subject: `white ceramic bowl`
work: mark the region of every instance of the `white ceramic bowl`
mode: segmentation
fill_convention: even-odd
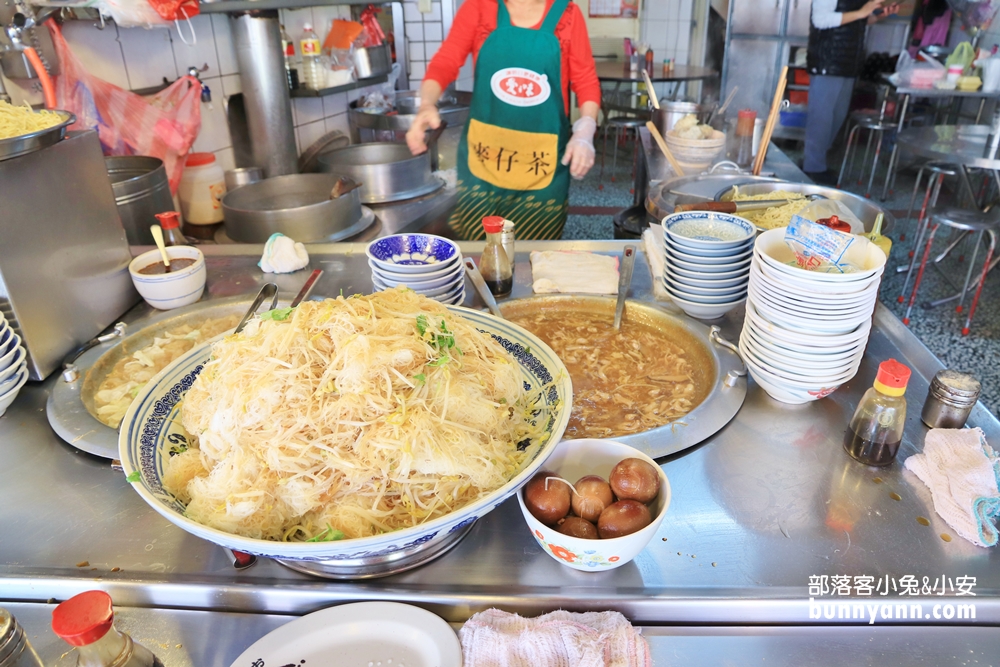
[[[732,302],[717,304],[708,304],[700,303],[681,298],[682,297],[670,296],[671,300],[688,315],[696,319],[705,320],[712,320],[720,318],[730,311],[747,301],[745,296]]]
[[[842,383],[833,385],[818,383],[807,383],[795,382],[778,377],[764,369],[750,358],[744,358],[748,371],[755,381],[759,385],[773,398],[781,402],[792,404],[800,404],[821,399],[836,391]]]
[[[790,314],[786,311],[782,311],[770,306],[762,301],[751,288],[748,292],[748,297],[752,301],[757,312],[769,322],[786,330],[809,336],[820,336],[824,337],[849,335],[865,322],[871,320],[871,311],[845,318],[833,318],[824,320],[808,318],[798,313]]]
[[[464,287],[457,295],[450,299],[436,299],[439,301],[447,305],[460,305],[464,302],[466,294]]]
[[[747,247],[738,249],[734,253],[729,253],[719,256],[715,256],[692,253],[668,244],[664,247],[667,255],[692,264],[705,265],[730,264],[737,264],[750,258],[753,253],[753,248],[748,245]]]
[[[695,278],[683,275],[679,273],[674,269],[670,267],[665,267],[665,271],[664,278],[672,280],[676,283],[693,287],[699,287],[713,289],[718,289],[728,287],[732,287],[746,284],[748,279],[746,274],[740,275],[734,277],[715,279],[716,274],[702,274],[705,278]]]
[[[464,266],[461,262],[453,265],[447,270],[432,272],[441,275],[421,274],[395,274],[373,268],[372,275],[384,284],[394,287],[402,285],[410,287],[416,290],[425,289],[430,289],[451,283],[460,274],[464,274]]]
[[[881,281],[881,272],[866,279],[850,282],[818,282],[805,277],[789,274],[778,270],[760,259],[760,254],[755,250],[754,257],[757,261],[761,273],[770,280],[783,287],[806,293],[812,293],[827,296],[848,298],[871,289],[873,284],[878,285]]]
[[[664,278],[665,285],[680,293],[688,293],[694,295],[714,297],[732,295],[739,293],[745,292],[747,288],[747,283],[745,280],[729,286],[719,287],[700,287],[691,285],[674,279],[667,275]]]
[[[25,366],[21,372],[12,379],[13,381],[0,392],[0,417],[4,414],[7,408],[12,404],[19,392],[26,382],[28,378],[28,373]]]
[[[22,346],[18,346],[12,352],[4,357],[11,357],[10,361],[4,366],[0,366],[0,387],[2,387],[3,383],[23,367],[26,363],[26,351]],[[1,394],[3,389],[0,389]]]
[[[415,285],[405,285],[418,293],[433,298],[443,295],[455,292],[459,286],[464,285],[464,273],[462,274],[457,274],[448,281],[442,285],[431,288]],[[392,289],[396,286],[387,283],[373,275],[373,284],[380,290]]]
[[[862,301],[848,305],[833,304],[828,306],[820,300],[812,302],[797,301],[786,294],[780,293],[763,285],[752,276],[748,283],[750,287],[760,299],[770,306],[792,315],[799,314],[809,318],[848,318],[858,315],[865,314],[872,315],[877,297],[877,291]]]
[[[664,232],[665,242],[677,244],[691,248],[698,248],[708,250],[733,249],[753,241],[756,235],[756,227],[749,221],[733,214],[703,211],[686,211],[665,216],[661,222]]]
[[[880,275],[884,268],[887,258],[884,252],[873,243],[862,237],[855,237],[855,241],[850,246],[844,256],[843,261],[855,265],[859,270],[853,273],[823,273],[805,270],[794,265],[796,255],[784,241],[785,228],[767,230],[756,239],[755,247],[763,261],[779,271],[799,278],[821,283],[827,282],[842,283],[869,279],[875,275]]]
[[[21,338],[11,330],[9,334],[9,337],[5,343],[0,343],[0,369],[4,369],[10,367],[13,363],[16,356],[21,347]]]
[[[573,482],[587,474],[601,475],[606,481],[616,464],[625,458],[639,458],[650,464],[659,472],[661,492],[651,505],[652,522],[640,531],[618,538],[593,540],[567,536],[540,522],[529,512],[525,504],[523,487],[517,493],[519,505],[532,536],[545,552],[562,564],[574,569],[593,572],[614,569],[634,559],[654,537],[665,516],[671,500],[670,482],[662,469],[654,460],[638,450],[613,440],[579,439],[560,442],[541,468]]]
[[[700,277],[705,278],[707,274],[728,274],[732,272],[732,275],[748,275],[751,257],[739,261],[722,264],[703,264],[688,262],[682,259],[672,255],[669,251],[665,251],[665,265],[676,271],[682,269],[692,273]]]
[[[766,366],[771,365],[784,369],[796,376],[810,375],[814,373],[821,375],[834,375],[844,372],[855,364],[857,356],[864,352],[858,352],[844,359],[837,359],[825,362],[823,357],[818,356],[808,361],[785,355],[779,355],[770,352],[756,342],[748,330],[744,329],[741,335],[741,341],[756,358]]]
[[[861,284],[861,289],[849,293],[812,290],[810,285],[797,281],[764,266],[759,258],[755,255],[751,263],[750,271],[754,280],[767,287],[769,291],[780,295],[785,298],[812,304],[828,305],[834,308],[847,307],[865,301],[878,293],[881,275],[862,283],[847,283],[851,285]],[[840,283],[834,286],[839,287]]]
[[[194,264],[175,272],[155,275],[141,275],[138,270],[161,261],[160,252],[155,249],[144,253],[133,259],[129,265],[129,271],[136,289],[148,304],[160,310],[168,310],[188,305],[200,299],[205,287],[207,274],[204,256],[198,248],[191,246],[170,246],[166,250],[170,260],[183,258],[195,260]]]
[[[727,292],[717,295],[706,295],[698,294],[678,289],[665,282],[664,287],[670,296],[701,304],[719,304],[732,302],[746,297],[746,292],[745,288]]]
[[[6,369],[5,374],[0,380],[0,396],[11,390],[17,383],[22,373],[26,372],[26,362],[23,356],[17,364]]]
[[[730,280],[737,279],[741,281],[746,280],[749,272],[749,266],[727,271],[708,272],[698,269],[693,270],[682,267],[675,263],[665,262],[665,270],[674,274],[679,277],[689,278],[699,280]]]
[[[753,245],[752,240],[734,247],[717,249],[694,247],[676,243],[670,239],[665,240],[665,247],[676,253],[682,253],[698,257],[702,257],[710,261],[721,260],[721,258],[738,256],[752,250]]]
[[[461,262],[461,253],[456,243],[443,237],[427,234],[396,234],[371,241],[366,248],[366,254],[374,265],[381,269],[395,273],[406,274],[419,273],[426,274],[430,271],[449,266],[454,262]]]
[[[867,340],[872,326],[871,319],[867,320],[857,327],[854,331],[838,335],[822,335],[814,333],[804,333],[786,328],[770,321],[758,312],[755,302],[751,299],[747,303],[747,315],[753,320],[758,331],[769,339],[802,345],[820,346],[831,351],[841,350]]]
[[[746,318],[744,325],[744,331],[749,335],[750,341],[758,348],[766,351],[769,355],[809,362],[817,360],[824,360],[828,363],[842,363],[864,349],[866,341],[855,343],[848,346],[839,346],[835,352],[829,351],[826,347],[818,346],[801,345],[773,339],[764,335],[750,319]]]
[[[858,355],[847,362],[832,368],[816,367],[809,367],[795,362],[772,359],[761,355],[741,336],[740,341],[740,349],[743,355],[750,355],[754,362],[769,372],[780,378],[797,382],[831,384],[840,384],[854,375],[859,367],[862,355]]]

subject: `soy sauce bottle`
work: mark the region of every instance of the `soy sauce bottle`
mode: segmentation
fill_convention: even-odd
[[[493,295],[499,297],[505,297],[511,293],[513,284],[513,275],[511,258],[508,258],[503,246],[501,236],[504,225],[504,218],[497,216],[489,216],[484,218],[482,222],[486,235],[486,245],[481,256],[479,269],[488,288]]]
[[[906,414],[906,401],[904,395],[911,373],[910,369],[893,358],[881,363],[873,387],[865,393],[855,413],[845,434],[844,447],[850,456],[861,463],[872,466],[888,466],[896,457],[902,438]]]
[[[75,648],[62,656],[57,663],[57,667],[163,667],[163,663],[149,649],[135,642],[129,634],[119,631],[114,624],[114,612],[111,598],[105,591],[91,590],[77,595],[59,604],[52,614],[52,630],[60,637]]]

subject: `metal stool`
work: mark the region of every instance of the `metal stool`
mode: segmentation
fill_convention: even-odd
[[[990,270],[997,241],[997,231],[1000,227],[1000,215],[953,207],[943,207],[931,211],[930,218],[930,233],[924,248],[920,265],[903,321],[908,326],[911,311],[916,299],[936,233],[942,225],[955,230],[975,233],[975,241],[972,258],[968,266],[962,289],[957,295],[939,301],[938,304],[955,299],[959,301],[956,312],[962,312],[965,296],[972,287],[977,287],[972,301],[962,335],[968,335],[973,318],[987,274]],[[970,285],[973,269],[984,234],[989,235],[989,246],[979,279]]]
[[[634,133],[636,144],[639,140],[639,127],[645,127],[646,119],[630,116],[619,116],[604,120],[604,137],[602,146],[601,167],[599,174],[599,189],[603,189],[603,176],[609,130],[614,130],[613,165],[610,180],[615,183],[614,173],[616,169],[618,141],[622,132],[626,140],[630,130]],[[633,154],[633,170],[635,156]]]
[[[854,124],[848,135],[848,140],[836,187],[839,188],[851,171],[849,167],[855,146],[858,130],[868,130],[868,138],[865,155],[861,165],[861,171],[858,178],[858,186],[863,182],[865,168],[872,146],[873,140],[877,140],[874,158],[871,165],[871,171],[864,197],[869,198],[881,151],[883,135],[886,131],[897,129],[898,124],[884,118],[884,109],[883,112],[856,112],[850,116]]]
[[[906,218],[907,222],[911,219],[916,197],[925,171],[938,176],[928,175],[923,202],[917,219],[916,234],[916,241],[914,245],[914,250],[909,253],[910,261],[908,265],[897,267],[896,271],[908,273],[897,302],[903,303],[913,274],[913,269],[916,263],[916,257],[925,235],[928,221],[928,208],[932,209],[936,208],[939,195],[945,176],[957,176],[959,167],[945,163],[931,162],[921,167],[918,173]],[[900,240],[905,240],[905,234],[900,233]]]

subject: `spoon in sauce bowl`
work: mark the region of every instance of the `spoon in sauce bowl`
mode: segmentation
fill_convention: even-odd
[[[150,230],[159,251],[165,268],[164,273],[170,273],[171,271],[170,260],[165,247],[162,229],[158,224],[150,225]]]
[[[619,270],[619,278],[617,299],[613,327],[617,332],[620,328],[625,302],[630,287],[635,261],[636,245],[626,245],[623,252]]]

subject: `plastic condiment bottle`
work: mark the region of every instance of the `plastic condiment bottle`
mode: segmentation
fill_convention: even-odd
[[[189,224],[202,225],[219,223],[223,221],[223,212],[221,201],[226,192],[224,173],[213,153],[192,153],[187,156],[178,191],[184,221]]]
[[[58,605],[52,614],[52,630],[62,639],[75,647],[59,664],[74,664],[80,667],[163,667],[163,663],[148,649],[134,641],[128,634],[118,631],[114,626],[114,612],[110,596],[102,591],[94,590],[79,594]]]
[[[481,256],[479,269],[487,286],[494,295],[500,297],[509,295],[512,290],[513,280],[512,265],[503,247],[501,236],[504,225],[504,219],[500,216],[489,216],[484,218],[482,222],[486,235],[486,245]]]
[[[749,108],[738,111],[734,146],[731,158],[739,167],[749,167],[754,157],[753,150],[753,137],[757,112]]]
[[[884,466],[890,464],[896,457],[902,438],[906,414],[906,401],[904,395],[911,373],[910,369],[893,358],[880,364],[874,384],[864,395],[856,410],[845,435],[844,446],[848,454],[859,462],[872,466]]]
[[[325,80],[319,60],[321,53],[321,44],[310,23],[305,23],[303,27],[304,31],[300,40],[300,45],[302,78],[301,83],[311,89],[318,90],[324,88]]]
[[[180,226],[179,213],[175,211],[171,211],[155,214],[160,224],[163,234],[164,246],[179,246],[188,244],[186,239],[181,231]]]

